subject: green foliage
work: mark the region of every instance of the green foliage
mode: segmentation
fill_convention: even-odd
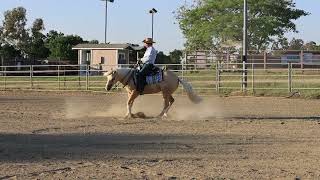
[[[19,49],[22,51],[26,50],[25,49],[26,43],[28,39],[28,33],[26,29],[25,28],[27,20],[26,17],[26,9],[22,7],[18,7],[11,10],[12,11],[7,11],[4,13],[4,17],[2,30],[1,35],[3,41],[8,44],[13,46],[17,49]]]
[[[87,43],[91,44],[99,44],[99,41],[97,40],[92,40]]]
[[[2,49],[2,54],[7,57],[11,58],[19,56],[28,56],[34,58],[43,58],[48,56],[48,49],[44,46],[44,42],[45,36],[40,32],[45,29],[44,24],[42,19],[36,19],[30,29],[26,29],[26,21],[27,23],[26,14],[26,9],[22,7],[17,7],[4,13],[4,17],[3,26],[0,32],[1,40],[1,44],[6,47]]]
[[[161,51],[159,52],[158,52],[155,62],[157,64],[170,64],[171,62],[171,61],[170,57],[166,55]]]
[[[302,50],[304,45],[304,41],[301,39],[297,39],[293,38],[291,42],[289,44],[289,48],[287,49],[294,50]]]
[[[158,64],[179,64],[181,63],[181,59],[183,55],[183,52],[180,50],[175,50],[177,49],[173,50],[175,51],[169,52],[169,55],[165,55],[162,51],[158,52],[157,57],[155,63]]]
[[[31,35],[28,39],[26,50],[28,55],[31,56],[33,56],[35,58],[44,58],[48,57],[49,53],[48,47],[47,49],[45,46],[45,35],[43,35],[41,31],[45,30],[44,23],[42,19],[36,19],[34,22],[32,27],[31,28]]]
[[[45,28],[43,20],[39,18],[34,20],[32,26],[28,30],[26,27],[27,22],[26,13],[26,9],[22,7],[18,7],[11,10],[5,11],[4,16],[3,25],[0,25],[0,51],[1,55],[8,58],[21,57],[27,57],[35,59],[38,58],[46,58],[50,56],[51,58],[71,60],[72,61],[77,62],[77,52],[72,50],[72,46],[79,44],[84,42],[82,38],[76,35],[65,35],[56,31],[52,30],[45,36],[42,32]],[[99,41],[94,40],[89,42],[95,44]]]
[[[20,54],[20,51],[16,50],[12,45],[6,44],[2,44],[4,45],[0,46],[0,55],[1,55],[5,58],[9,58],[14,57],[17,55],[15,54]]]
[[[233,44],[238,44],[242,39],[243,15],[243,0],[195,0],[196,3],[191,6],[183,6],[178,9],[176,18],[185,37],[187,39],[186,44],[187,49],[191,50],[204,49],[220,49],[223,43],[227,41],[235,42]],[[249,19],[248,36],[250,48],[258,51],[262,48],[267,46],[272,42],[283,37],[285,33],[291,31],[296,32],[296,26],[294,21],[302,16],[309,15],[306,11],[295,8],[295,3],[290,0],[248,0],[249,14],[248,12]]]
[[[59,33],[54,31],[50,31],[47,36],[48,37],[47,40],[46,46],[49,48],[50,52],[50,56],[51,58],[62,59],[70,60],[74,62],[77,62],[77,52],[72,50],[72,47],[80,43],[84,42],[82,38],[76,35],[69,35],[65,36],[63,33]]]
[[[169,56],[171,60],[172,65],[173,64],[180,64],[181,62],[181,60],[183,56],[183,52],[180,50],[176,50],[175,48],[175,50],[169,53]]]

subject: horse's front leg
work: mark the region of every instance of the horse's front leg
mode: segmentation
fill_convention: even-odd
[[[131,91],[133,92],[128,92],[128,96],[127,107],[127,111],[126,118],[132,118],[132,112],[131,110],[135,99],[138,95],[138,92],[136,91]]]

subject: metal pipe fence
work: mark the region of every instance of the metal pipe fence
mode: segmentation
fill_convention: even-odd
[[[75,90],[86,91],[90,90],[97,91],[104,91],[106,79],[102,74],[114,68],[128,68],[132,66],[131,64],[122,64],[120,65],[34,65],[12,66],[0,66],[0,89],[4,90],[13,89],[55,90]],[[316,68],[300,69],[300,63],[294,63],[280,64],[278,63],[266,64],[270,67],[276,64],[276,68],[264,69],[264,66],[259,63],[247,63],[247,73],[248,85],[246,91],[256,94],[260,94],[272,92],[287,93],[298,91],[307,91],[320,92],[320,69]],[[223,63],[216,61],[215,63],[199,64],[162,64],[156,65],[172,70],[181,78],[186,80],[191,83],[194,89],[199,93],[211,94],[220,93],[230,93],[236,91],[243,91],[242,86],[242,67],[243,63]],[[178,92],[183,92],[182,86]],[[121,92],[121,87],[116,90]]]

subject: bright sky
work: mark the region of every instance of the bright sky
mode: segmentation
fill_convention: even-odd
[[[158,12],[154,17],[154,38],[156,42],[155,48],[166,53],[178,49],[183,49],[184,38],[180,30],[173,13],[176,9],[185,3],[185,0],[115,0],[115,3],[108,3],[108,26],[107,41],[113,43],[133,43],[142,45],[141,41],[146,37],[151,37],[151,15],[147,12],[154,7]],[[33,22],[35,18],[43,18],[46,28],[46,32],[53,29],[68,34],[76,34],[82,37],[86,40],[91,40],[96,39],[104,43],[104,32],[105,4],[100,0],[36,0],[1,0],[0,11],[0,21],[4,19],[3,15],[4,11],[11,9],[18,6],[24,6],[27,10],[27,16],[29,25]],[[320,0],[295,0],[298,8],[303,9],[311,13],[311,15],[298,20],[297,23],[298,34],[289,33],[288,36],[291,40],[292,37],[301,38],[307,41],[314,41],[320,44],[320,32],[319,34],[320,25],[319,21],[320,15]]]

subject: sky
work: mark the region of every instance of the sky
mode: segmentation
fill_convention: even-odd
[[[167,54],[175,49],[183,49],[183,45],[185,40],[173,12],[175,11],[186,2],[190,2],[191,0],[114,0],[114,3],[108,3],[108,15],[107,38],[107,42],[116,43],[132,43],[142,45],[142,40],[147,37],[151,37],[152,27],[151,15],[148,11],[153,8],[159,11],[154,15],[154,39],[156,42],[155,46],[158,51],[162,51]],[[75,34],[80,36],[87,40],[99,40],[99,42],[104,42],[105,2],[98,0],[0,0],[0,21],[4,19],[3,14],[5,11],[22,5],[27,10],[28,28],[36,18],[42,18],[45,24],[46,32],[50,30],[56,30],[68,34]],[[290,39],[294,37],[309,41],[313,40],[320,45],[320,25],[319,21],[320,15],[320,0],[293,0],[297,3],[297,8],[305,10],[311,13],[308,17],[303,17],[296,21],[298,33],[288,33],[287,36]]]

